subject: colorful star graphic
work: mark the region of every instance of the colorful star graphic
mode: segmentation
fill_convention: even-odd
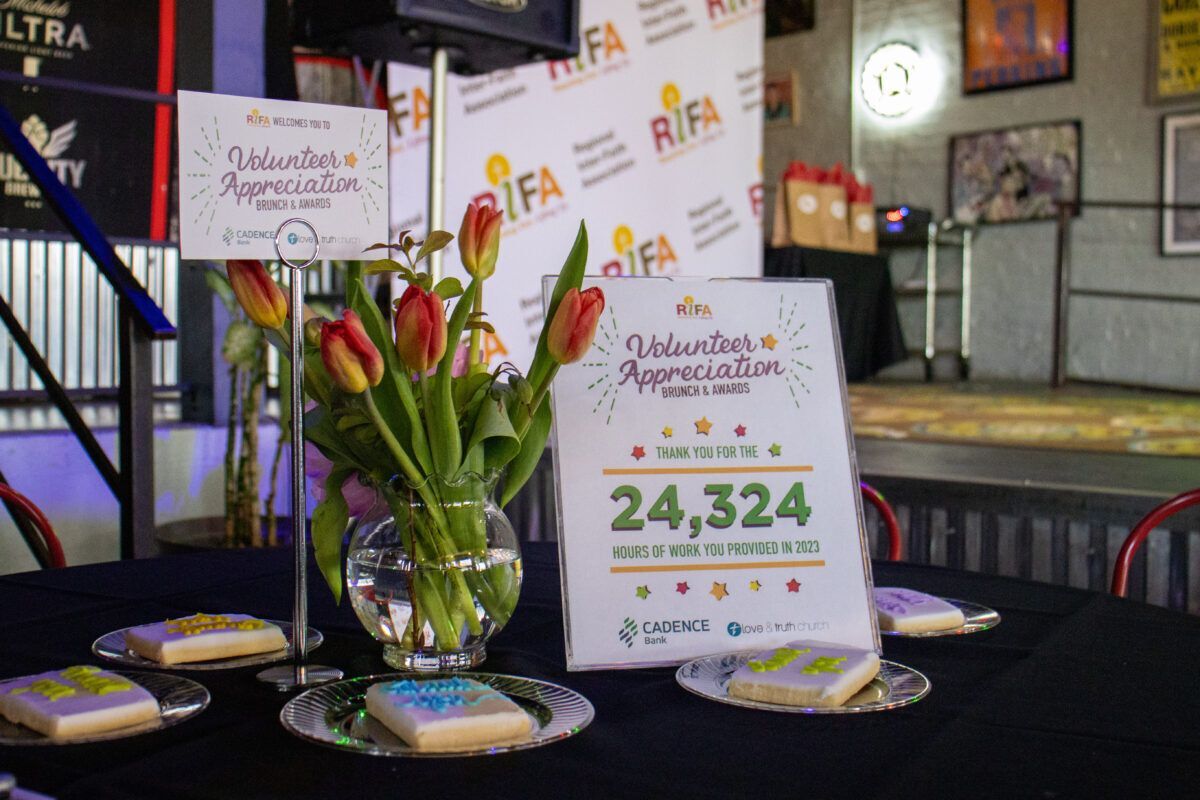
[[[760,590],[762,585],[756,580],[754,580],[749,583],[749,587],[751,591],[755,591],[756,592]]]
[[[639,460],[645,457],[645,448],[641,445],[637,445],[633,447],[631,455],[636,459],[634,460]]]
[[[801,584],[793,578],[787,582],[787,589],[789,593],[798,593]]]
[[[716,599],[719,601],[730,594],[727,589],[725,583],[713,582],[713,586],[709,593]]]
[[[694,422],[697,434],[709,435],[712,427],[713,423],[707,420],[706,415],[700,419]]]
[[[739,424],[738,426],[733,429],[737,437],[745,437],[747,429],[743,424]]]
[[[679,594],[684,595],[690,590],[689,584],[686,581],[682,582],[678,582],[676,586],[676,590]]]
[[[662,431],[663,438],[671,438],[673,435],[673,429],[669,426],[665,426]]]
[[[647,585],[641,585],[636,588],[635,593],[637,597],[644,600],[648,598],[651,593]]]
[[[760,338],[764,347],[770,350],[774,350],[779,341],[771,333],[766,336]]]
[[[350,153],[346,154],[345,159],[346,163],[353,169],[356,165],[358,159],[355,152],[351,151]]]
[[[774,443],[767,449],[773,457],[777,457],[781,456],[782,448],[778,443]]]

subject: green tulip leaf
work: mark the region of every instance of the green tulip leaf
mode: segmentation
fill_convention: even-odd
[[[468,330],[481,330],[490,333],[495,333],[495,327],[486,321],[479,320],[475,320],[467,323],[465,327]]]
[[[551,300],[536,348],[533,361],[527,373],[529,381],[536,387],[540,387],[550,374],[553,364],[548,351],[547,340],[549,326],[563,297],[570,288],[578,289],[581,285],[586,266],[588,251],[588,238],[585,223],[581,221],[576,240],[560,272],[552,293]]]
[[[509,464],[500,500],[501,507],[505,506],[512,500],[533,474],[544,452],[551,426],[552,419],[548,392],[533,417],[532,421],[521,442],[519,451]],[[517,409],[524,410],[523,404]]]
[[[444,248],[453,240],[454,236],[446,231],[440,230],[436,230],[429,233],[426,239],[421,245],[414,259],[414,262],[419,262],[431,254]]]
[[[489,398],[480,403],[467,447],[467,462],[478,456],[478,451],[482,449],[484,473],[504,466],[516,455],[520,448],[520,442],[512,425],[503,401]]]
[[[350,467],[341,466],[334,468],[325,480],[325,499],[314,509],[311,531],[317,565],[332,593],[336,604],[340,603],[343,588],[342,579],[341,546],[349,520],[348,505],[342,494],[342,485],[353,471]]]
[[[437,283],[433,290],[444,301],[457,297],[463,294],[463,288],[461,283],[458,278],[452,277],[446,277]]]
[[[486,372],[482,372],[454,378],[453,383],[453,394],[456,411],[460,416],[472,405],[475,399],[485,387],[492,383],[494,377]]]
[[[365,248],[364,248],[362,252],[369,252],[374,250],[385,249],[391,249],[393,245],[386,243],[375,243]]]
[[[462,445],[452,395],[452,374],[456,343],[461,339],[467,316],[471,308],[479,285],[474,278],[457,301],[449,319],[446,340],[448,344],[432,382],[432,393],[426,413],[430,422],[430,445],[438,472],[448,479],[457,473],[462,463]]]
[[[370,263],[363,269],[363,274],[368,275],[397,272],[402,274],[412,272],[408,267],[393,259],[380,259]]]
[[[216,269],[204,269],[204,275],[206,284],[210,290],[217,294],[230,314],[236,314],[238,310],[238,305],[237,301],[227,277]]]

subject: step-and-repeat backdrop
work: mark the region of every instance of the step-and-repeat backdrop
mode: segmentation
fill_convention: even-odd
[[[485,305],[497,333],[488,337],[486,354],[491,364],[509,361],[526,368],[542,324],[540,276],[557,272],[573,242],[580,220],[586,220],[590,240],[589,273],[612,275],[754,276],[761,274],[762,233],[761,104],[763,21],[761,0],[581,0],[580,56],[471,78],[451,77],[448,88],[447,123],[446,227],[456,233],[467,202],[489,202],[506,212],[498,271],[486,284]],[[392,64],[388,70],[392,230],[424,234],[430,113],[428,70]],[[445,259],[446,274],[464,276],[453,247]]]

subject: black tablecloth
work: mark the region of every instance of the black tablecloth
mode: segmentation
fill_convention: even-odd
[[[488,758],[417,760],[377,758],[335,751],[294,738],[277,721],[285,699],[254,680],[255,669],[184,673],[210,687],[213,703],[198,717],[163,732],[107,743],[53,747],[0,747],[0,771],[13,771],[24,786],[64,798],[195,798],[536,797],[540,798],[707,797],[1194,797],[1200,761],[1200,690],[1195,676],[1200,657],[1200,619],[1074,589],[912,565],[876,564],[877,584],[907,586],[984,603],[1000,610],[1004,621],[994,630],[970,636],[884,640],[885,656],[923,671],[932,680],[932,694],[917,704],[889,712],[836,717],[780,714],[735,708],[693,696],[675,685],[672,669],[565,673],[556,554],[551,544],[526,545],[526,582],[512,625],[495,638],[485,669],[561,682],[585,694],[595,704],[596,721],[576,737],[538,749]],[[240,611],[284,619],[290,614],[290,572],[287,552],[223,552],[0,577],[0,676],[14,676],[88,661],[92,638],[116,628],[196,611]],[[313,656],[354,676],[387,671],[376,644],[365,635],[346,604],[335,610],[314,569],[311,614],[327,641]]]
[[[883,256],[850,253],[798,247],[766,248],[764,256],[764,276],[771,277],[827,278],[833,282],[847,381],[861,381],[908,357],[901,330],[888,262]]]

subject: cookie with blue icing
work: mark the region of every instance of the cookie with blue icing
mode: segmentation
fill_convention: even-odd
[[[416,750],[447,751],[511,743],[527,737],[531,729],[531,718],[518,706],[492,687],[472,679],[455,677],[436,679],[410,679],[372,684],[366,694],[366,708],[369,713]]]

